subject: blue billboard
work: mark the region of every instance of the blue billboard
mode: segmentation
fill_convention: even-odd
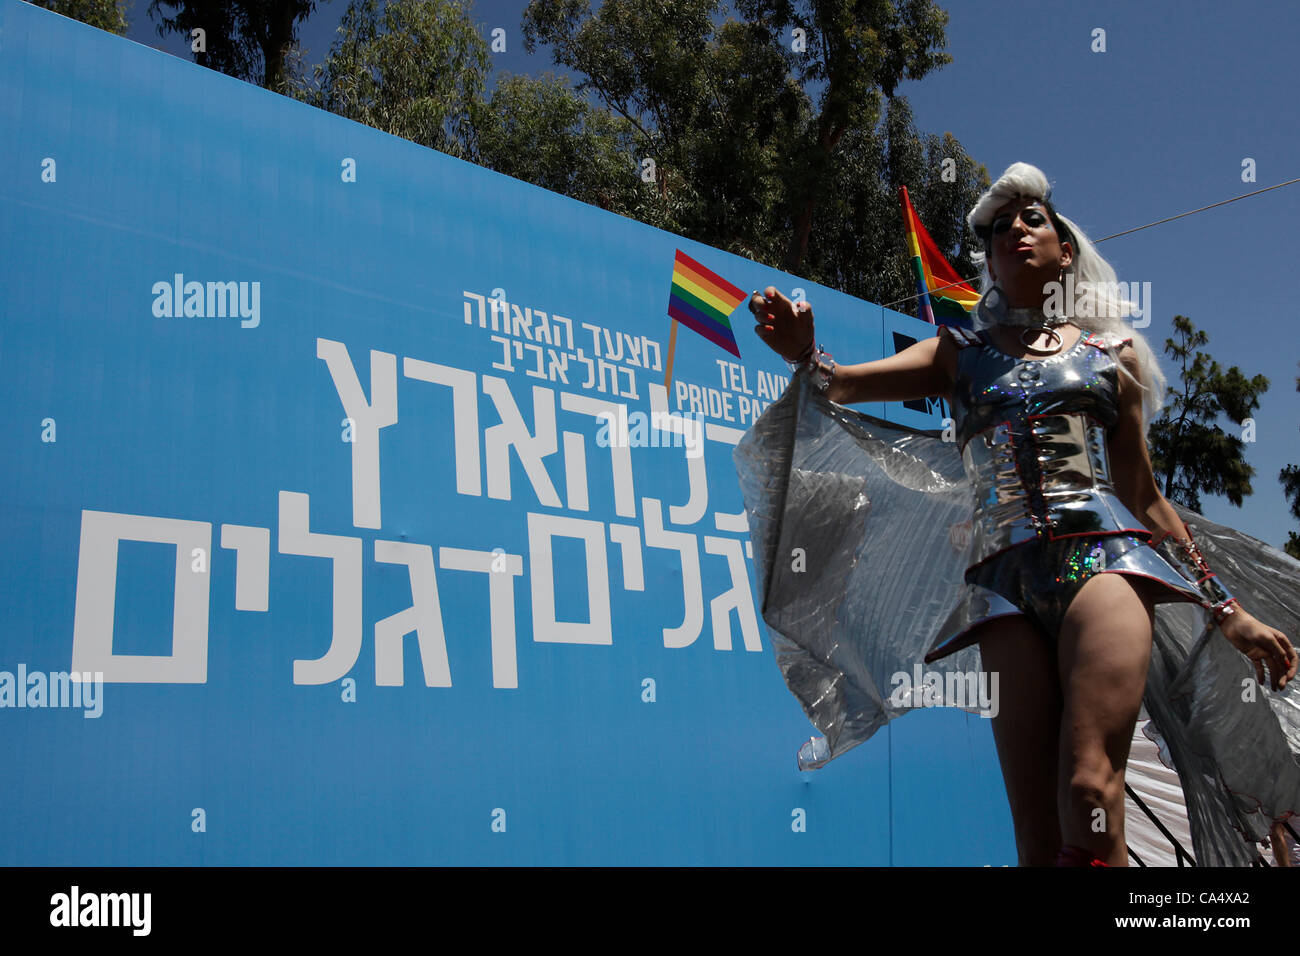
[[[812,729],[777,670],[756,600],[753,556],[731,452],[790,379],[785,364],[754,337],[744,306],[732,317],[740,358],[684,327],[677,330],[670,375],[668,300],[678,251],[744,290],[773,285],[815,305],[820,339],[846,362],[880,357],[934,330],[917,320],[440,154],[16,1],[0,0],[0,208],[4,211],[0,385],[4,400],[0,575],[0,863],[7,865],[539,864],[572,865],[1003,865],[1016,858],[989,722],[959,711],[920,711],[819,772],[800,773],[794,757]],[[909,426],[938,427],[939,408],[872,405],[860,410]]]

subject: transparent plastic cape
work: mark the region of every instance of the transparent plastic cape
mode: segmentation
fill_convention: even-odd
[[[929,664],[922,663],[963,596],[973,498],[955,445],[938,435],[893,425],[827,401],[802,370],[740,442],[734,454],[751,533],[762,612],[783,678],[822,737],[804,743],[798,758],[802,769],[814,769],[868,739],[880,726],[920,705],[984,709],[969,677],[982,669],[976,645]],[[1278,695],[1253,683],[1253,667],[1209,623],[1206,611],[1190,603],[1158,604],[1153,652],[1144,702],[1153,722],[1145,728],[1182,782],[1197,865],[1251,865],[1272,822],[1300,812],[1300,679]],[[1300,632],[1300,561],[1245,535],[1179,508],[1210,565],[1252,614],[1295,639]]]

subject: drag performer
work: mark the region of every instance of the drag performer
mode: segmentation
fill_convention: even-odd
[[[1253,617],[1242,604],[1264,592],[1259,613],[1294,629],[1296,569],[1279,553],[1185,511],[1187,522],[1157,490],[1145,440],[1147,417],[1162,405],[1164,379],[1146,342],[1122,320],[1128,306],[1115,295],[1115,274],[1076,225],[1052,208],[1047,180],[1036,167],[1015,163],[976,204],[967,222],[983,243],[982,289],[973,332],[949,327],[892,357],[858,365],[838,366],[814,339],[812,309],[770,288],[750,299],[758,336],[793,365],[792,386],[738,448],[736,456],[755,543],[764,611],[786,679],[826,738],[806,745],[800,762],[812,767],[863,740],[899,710],[886,696],[890,667],[908,673],[917,662],[951,671],[996,672],[1001,693],[993,728],[1022,865],[1125,865],[1124,774],[1133,727],[1143,698],[1188,794],[1189,816],[1203,863],[1244,863],[1242,847],[1300,809],[1300,769],[1290,751],[1300,743],[1293,686],[1298,656],[1285,634]],[[844,404],[936,397],[951,401],[956,442],[939,442],[846,410]],[[936,591],[928,570],[892,571],[879,536],[917,548],[925,569],[958,572]],[[817,573],[798,581],[782,559],[794,547],[804,548]],[[1245,584],[1240,601],[1207,559],[1221,556]],[[1156,605],[1185,611],[1156,628]],[[1259,696],[1241,692],[1254,676]]]

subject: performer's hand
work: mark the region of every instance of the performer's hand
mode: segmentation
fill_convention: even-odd
[[[774,287],[769,286],[760,294],[756,292],[752,295],[749,306],[758,320],[754,331],[767,345],[788,361],[797,361],[812,351],[815,340],[812,308],[807,301],[793,303]]]
[[[1295,649],[1283,633],[1264,624],[1238,607],[1221,622],[1220,628],[1226,639],[1252,661],[1260,685],[1265,683],[1263,663],[1268,664],[1273,690],[1281,690],[1297,673],[1298,656]]]

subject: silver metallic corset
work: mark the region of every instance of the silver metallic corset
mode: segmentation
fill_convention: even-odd
[[[1118,418],[1118,365],[1102,347],[1102,336],[1085,332],[1076,344],[1053,357],[1016,359],[991,347],[986,333],[980,333],[980,344],[960,349],[953,401],[954,416],[965,469],[976,490],[971,564],[977,564],[1008,548],[1036,539],[1051,540],[1078,535],[1134,532],[1146,539],[1150,534],[1121,503],[1111,484],[1106,435]]]

